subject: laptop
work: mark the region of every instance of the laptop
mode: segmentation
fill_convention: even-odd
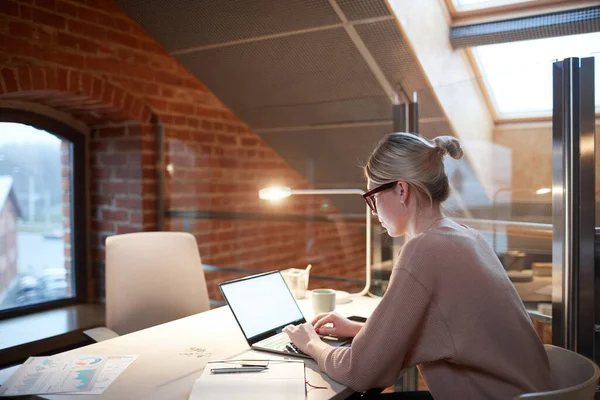
[[[312,358],[302,352],[291,342],[286,334],[281,331],[284,327],[291,324],[296,325],[307,322],[279,271],[275,271],[218,284],[220,289],[249,345],[253,349],[307,358]]]

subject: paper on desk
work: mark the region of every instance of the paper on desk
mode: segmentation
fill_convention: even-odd
[[[201,377],[196,380],[191,394],[188,400],[207,400],[211,399],[228,400],[236,400],[241,398],[250,400],[257,399],[272,398],[290,400],[306,400],[305,374],[304,362],[300,360],[270,360],[267,370],[261,372],[247,373],[211,374],[211,368],[220,368],[236,366],[230,362],[216,362],[208,363]]]
[[[87,391],[64,393],[62,394],[87,395],[101,394],[137,359],[138,355],[109,355],[103,368],[100,372],[91,390]]]
[[[87,391],[91,390],[106,361],[107,355],[62,355],[47,357],[30,357],[5,383],[0,389],[0,396],[9,396]]]

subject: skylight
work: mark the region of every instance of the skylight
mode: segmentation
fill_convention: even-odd
[[[585,34],[481,46],[472,49],[496,112],[500,118],[522,118],[551,115],[552,106],[552,64],[554,60],[560,60],[570,57],[595,57],[595,98],[596,112],[600,111],[600,33]],[[459,1],[475,1],[473,0],[455,0]]]

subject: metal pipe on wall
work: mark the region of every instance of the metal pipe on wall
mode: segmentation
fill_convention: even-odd
[[[164,137],[164,128],[159,122],[158,115],[153,115],[151,121],[154,126],[155,137],[156,165],[157,180],[156,183],[156,207],[157,229],[159,231],[164,231],[165,207],[164,194],[165,174],[166,168],[165,164]]]
[[[419,131],[419,109],[417,92],[413,92],[413,100],[406,103],[392,105],[393,132],[402,132],[413,133],[418,135]]]

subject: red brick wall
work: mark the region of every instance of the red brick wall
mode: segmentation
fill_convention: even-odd
[[[68,113],[86,123],[91,129],[92,254],[96,263],[104,260],[104,238],[112,234],[156,229],[155,167],[156,159],[154,132],[150,119],[153,113],[164,127],[166,162],[174,168],[165,181],[166,206],[175,209],[236,212],[312,212],[309,199],[290,199],[277,208],[259,201],[256,193],[259,188],[275,180],[296,187],[306,187],[306,182],[208,90],[109,0],[3,0],[0,9],[0,97],[40,103]],[[348,225],[341,227],[331,223],[297,223],[232,220],[194,220],[192,232],[197,236],[203,261],[207,264],[262,270],[290,267],[302,267],[312,260],[315,264],[314,274],[361,277],[364,264],[364,226]],[[231,275],[207,272],[209,282],[223,280]],[[170,229],[182,230],[182,220],[165,221]],[[319,286],[331,286],[328,281]]]
[[[350,291],[357,291],[363,288],[360,284],[315,279],[314,276],[341,277],[364,279],[365,237],[361,229],[364,225],[341,224],[340,228],[343,232],[337,232],[335,224],[328,222],[301,222],[196,220],[191,223],[191,231],[197,238],[203,263],[212,265],[256,270],[259,271],[292,268],[303,268],[309,263],[313,265],[311,272],[314,278],[309,281],[309,288],[330,287]],[[221,281],[238,277],[244,274],[207,271],[206,275],[211,299],[222,299],[216,284]],[[170,229],[175,230],[184,230],[182,219],[170,220]]]
[[[155,155],[153,149],[152,128],[147,124],[136,124],[125,123],[120,126],[99,127],[93,130],[91,142],[91,169],[92,241],[93,252],[98,260],[104,260],[104,243],[107,236],[118,234],[155,230],[155,188],[156,180],[154,176]]]

